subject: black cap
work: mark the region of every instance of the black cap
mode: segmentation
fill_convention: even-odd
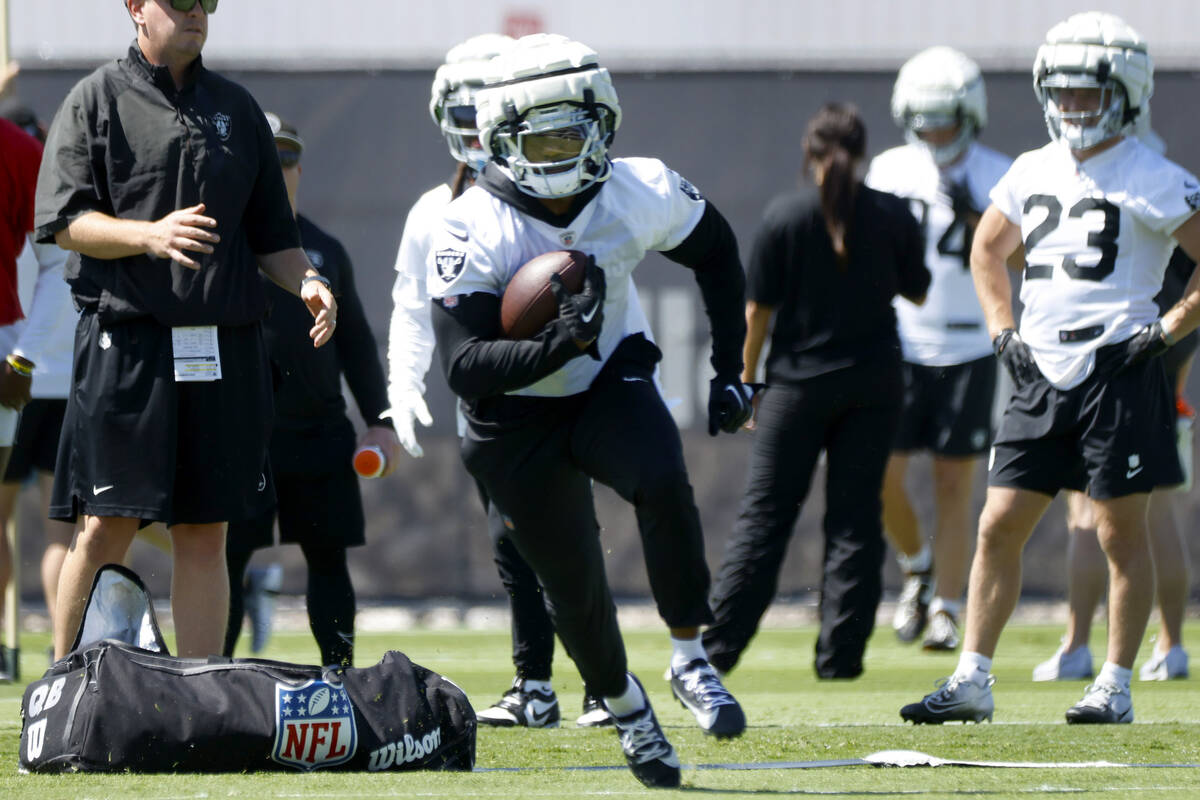
[[[277,114],[268,111],[264,113],[276,142],[286,142],[294,146],[298,151],[302,152],[305,144],[294,126],[280,118]]]

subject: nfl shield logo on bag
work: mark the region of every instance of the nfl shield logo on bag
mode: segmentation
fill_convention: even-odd
[[[275,686],[276,736],[271,758],[277,762],[303,770],[332,767],[349,761],[355,754],[358,741],[353,706],[341,685],[313,679],[299,687],[278,681]]]

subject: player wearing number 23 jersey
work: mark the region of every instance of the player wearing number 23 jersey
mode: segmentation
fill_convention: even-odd
[[[901,709],[901,717],[917,723],[992,719],[994,708],[990,671],[1001,631],[1019,598],[1021,553],[1039,520],[1061,488],[1088,492],[1111,579],[1107,659],[1082,699],[1066,711],[1067,723],[1129,723],[1134,720],[1130,678],[1154,598],[1154,565],[1148,540],[1147,513],[1150,491],[1182,479],[1174,444],[1174,395],[1159,356],[1200,323],[1200,287],[1191,279],[1182,299],[1160,316],[1154,301],[1175,243],[1191,258],[1200,257],[1200,182],[1135,138],[1148,117],[1154,69],[1145,40],[1122,20],[1105,12],[1084,12],[1052,27],[1037,54],[1033,70],[1034,90],[1043,107],[1051,144],[1020,156],[993,191],[972,245],[971,268],[997,354],[1015,384],[997,432],[968,591],[967,622],[959,664],[937,691]],[[1015,328],[1006,260],[1022,247],[1026,265],[1020,293],[1024,308],[1019,333]]]
[[[992,204],[1021,230],[1027,264],[1020,292],[1023,311],[1019,334],[1031,349],[1038,368],[1050,383],[1063,390],[1078,386],[1093,372],[1098,348],[1128,339],[1160,315],[1153,299],[1162,286],[1165,270],[1175,243],[1170,235],[1200,208],[1200,181],[1134,137],[1127,137],[1113,147],[1081,162],[1076,159],[1067,144],[1060,139],[1019,157],[991,194]]]

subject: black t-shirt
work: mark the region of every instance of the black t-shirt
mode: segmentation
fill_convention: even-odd
[[[220,240],[211,255],[188,253],[201,267],[192,271],[169,260],[143,255],[105,261],[72,253],[65,272],[79,307],[94,307],[104,323],[149,315],[166,325],[239,325],[261,320],[265,307],[255,254],[268,254],[300,245],[270,128],[259,106],[244,88],[206,69],[199,58],[191,67],[185,86],[178,91],[166,67],[150,65],[134,42],[126,58],[105,65],[78,83],[69,93],[51,125],[37,188],[35,238],[47,243],[72,220],[92,211],[127,220],[156,221],[170,212],[204,202],[206,215],[215,219]]]
[[[897,294],[917,299],[927,291],[931,277],[924,263],[924,247],[920,227],[903,199],[859,185],[848,238],[848,262],[843,266],[838,264],[815,191],[779,197],[768,206],[752,249],[747,272],[747,298],[775,310],[774,325],[766,367],[768,383],[794,382],[850,366],[901,358],[892,299]]]
[[[314,267],[329,280],[338,305],[338,325],[330,344],[315,350],[308,334],[314,318],[300,299],[264,277],[263,282],[270,310],[263,329],[268,351],[279,372],[280,380],[275,393],[276,427],[283,429],[309,429],[334,427],[345,419],[346,406],[341,387],[343,373],[363,417],[368,424],[389,424],[378,419],[388,406],[385,377],[378,351],[357,292],[351,262],[340,242],[301,215],[297,218],[303,247]]]

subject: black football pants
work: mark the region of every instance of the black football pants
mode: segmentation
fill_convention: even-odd
[[[652,380],[658,350],[637,336],[622,344],[586,392],[563,398],[503,398],[496,407],[512,412],[493,414],[493,424],[473,421],[463,443],[463,461],[494,504],[506,534],[541,583],[554,626],[587,686],[604,697],[619,694],[625,689],[626,657],[607,580],[591,491],[591,478],[607,485],[634,505],[651,589],[659,612],[669,628],[699,626],[712,620],[707,601],[709,581],[699,517],[687,475],[678,431]]]
[[[712,599],[716,623],[703,634],[711,663],[723,672],[732,669],[748,645],[777,590],[779,572],[797,516],[808,493],[820,452],[825,449],[827,460],[824,567],[820,598],[820,632],[816,647],[815,671],[821,678],[849,678],[861,674],[864,649],[872,630],[882,588],[883,543],[881,490],[885,467],[898,421],[901,397],[899,364],[842,369],[793,384],[770,386],[760,401],[745,493]]]
[[[551,680],[555,632],[554,625],[546,608],[543,590],[534,571],[521,556],[511,538],[498,511],[486,501],[488,517],[488,527],[493,543],[493,556],[501,582],[509,597],[511,617],[512,658],[518,677],[546,681]]]

